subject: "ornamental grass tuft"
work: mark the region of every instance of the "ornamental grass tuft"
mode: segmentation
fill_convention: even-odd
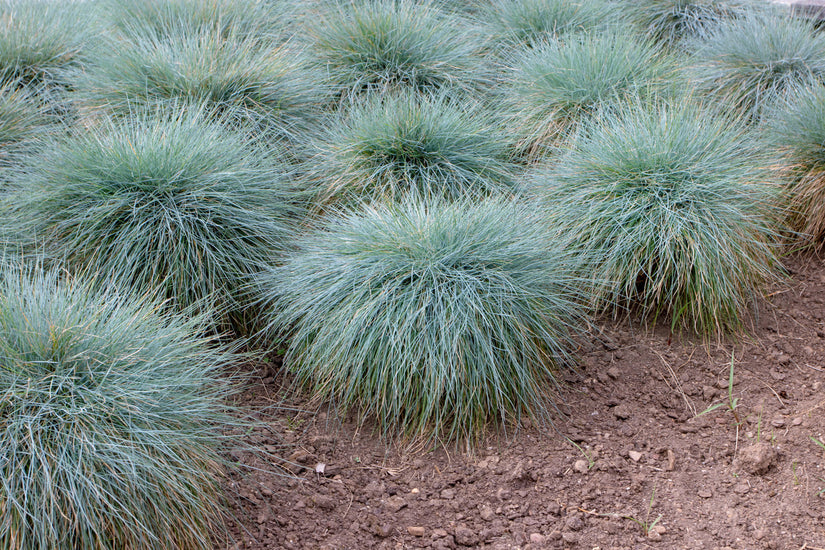
[[[382,436],[420,438],[431,441],[476,440],[487,423],[505,424],[524,416],[546,421],[554,408],[555,370],[568,362],[583,321],[583,287],[576,274],[577,259],[556,244],[537,208],[499,198],[482,201],[410,202],[368,206],[361,211],[339,213],[327,219],[321,228],[298,239],[297,251],[260,277],[263,299],[270,304],[271,332],[289,336],[285,364],[318,401],[329,402],[341,412],[355,411],[361,420],[374,419]]]
[[[602,0],[492,0],[480,14],[481,23],[487,26],[493,41],[528,46],[537,46],[554,40],[571,32],[590,31],[607,27],[617,15],[614,5]]]
[[[546,199],[553,223],[564,230],[572,246],[589,252],[596,261],[591,270],[594,281],[604,281],[599,300],[602,309],[618,311],[624,304],[638,309],[645,318],[655,321],[660,315],[670,316],[672,328],[685,327],[709,336],[744,328],[746,315],[767,284],[777,279],[778,268],[775,224],[781,215],[776,202],[778,189],[767,170],[769,163],[752,145],[753,140],[735,119],[716,117],[686,99],[673,99],[647,107],[639,102],[618,108],[587,124],[569,150],[556,164],[539,169],[529,179],[528,187]]]
[[[220,310],[214,319],[217,329],[245,307],[240,294],[249,276],[262,268],[263,263],[284,246],[298,211],[291,183],[281,168],[283,162],[259,143],[242,138],[218,124],[205,122],[198,113],[172,114],[149,112],[131,119],[108,119],[92,130],[51,144],[30,160],[14,180],[8,202],[27,231],[56,258],[65,262],[73,272],[87,271],[99,279],[140,293],[157,291],[179,309],[210,303]]]
[[[703,38],[717,25],[722,21],[741,17],[750,12],[760,10],[760,6],[751,0],[634,0],[625,2],[621,6],[623,11],[649,38],[669,47],[683,47],[685,42]]]
[[[24,550],[129,549],[136,550],[211,549],[224,528],[226,511],[220,487],[225,443],[220,430],[230,425],[225,400],[234,391],[223,370],[233,362],[231,353],[219,350],[209,341],[192,335],[199,329],[197,320],[159,314],[157,304],[92,291],[90,286],[57,274],[4,265],[0,270],[0,530],[0,548]]]
[[[767,106],[798,87],[821,81],[825,76],[825,35],[817,31],[812,21],[777,12],[753,12],[744,17],[725,21],[713,28],[705,40],[698,41],[695,47],[695,58],[692,74],[700,91],[741,111],[754,120],[759,118]]]
[[[258,0],[141,0],[137,2],[133,0],[104,0],[102,4],[109,18],[117,29],[127,37],[136,38],[147,34],[166,35],[173,35],[184,29],[190,32],[212,31],[224,37],[239,36],[246,38],[272,39],[286,34],[285,26],[291,10],[296,7],[288,0],[279,0],[275,2],[262,2]]]
[[[513,167],[508,161],[510,150],[499,121],[495,116],[465,102],[454,101],[445,96],[425,97],[411,92],[385,97],[375,97],[355,105],[337,120],[319,143],[313,170],[321,204],[339,202],[351,203],[363,200],[393,200],[407,196],[456,198],[486,196],[491,194],[509,192],[513,186]]]
[[[642,90],[652,91],[663,86],[665,76],[673,76],[672,64],[653,43],[639,40],[632,33],[617,31],[598,34],[581,34],[569,37],[564,41],[554,41],[531,50],[525,50],[513,59],[509,77],[503,88],[504,100],[509,112],[510,127],[514,129],[520,141],[518,153],[531,158],[542,155],[547,148],[566,138],[571,129],[582,119],[595,113],[605,104],[624,100],[628,95],[632,97]]]
[[[341,100],[352,99],[365,93],[394,91],[400,88],[410,88],[421,91],[476,90],[484,72],[478,55],[484,43],[458,15],[442,11],[436,2],[409,0],[361,0],[357,2],[331,2],[312,16],[308,31],[313,41],[313,57],[327,76],[332,93]]]
[[[108,44],[98,52],[96,63],[77,82],[79,100],[87,112],[107,111],[114,114],[127,116],[133,111],[161,104],[205,105],[225,122],[240,128],[257,128],[266,130],[273,138],[290,142],[304,142],[307,128],[311,127],[325,92],[318,85],[319,78],[308,70],[301,53],[287,44],[265,46],[256,38],[246,38],[234,35],[227,38],[212,30],[194,31],[183,28],[168,36],[149,33],[130,41],[118,40]]]
[[[789,179],[788,193],[790,213],[790,224],[803,240],[808,240],[820,247],[825,236],[825,85],[816,84],[810,87],[796,89],[791,98],[776,105],[771,109],[767,130],[769,143],[781,151],[783,158],[780,167]]]
[[[39,96],[26,88],[18,86],[15,82],[11,82],[0,86],[0,168],[7,168],[21,161],[37,142],[38,138],[44,137],[49,122]]]
[[[17,82],[27,85],[54,84],[62,86],[66,83],[67,71],[75,69],[81,65],[81,56],[89,36],[89,31],[94,22],[83,3],[71,2],[56,2],[48,0],[10,0],[0,4],[0,83]]]

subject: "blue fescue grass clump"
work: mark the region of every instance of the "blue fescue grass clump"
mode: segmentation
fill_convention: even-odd
[[[495,43],[528,46],[538,46],[573,32],[590,31],[606,28],[615,21],[618,12],[611,3],[601,0],[491,0],[479,14],[480,23],[485,26]]]
[[[82,55],[94,26],[94,18],[83,3],[42,0],[10,0],[0,4],[0,83],[17,82],[27,85],[65,85],[68,71],[78,68],[82,63]]]
[[[79,102],[87,112],[106,112],[126,116],[134,110],[164,104],[206,105],[224,121],[238,128],[255,128],[267,131],[272,137],[290,143],[303,141],[317,114],[319,104],[323,101],[324,91],[317,83],[321,80],[308,69],[300,51],[296,51],[288,44],[262,44],[260,40],[234,34],[226,38],[213,30],[195,31],[182,27],[170,35],[147,33],[128,41],[118,40],[107,42],[97,53],[95,64],[77,82]]]
[[[513,186],[513,166],[507,161],[510,150],[499,119],[481,107],[453,100],[443,95],[429,97],[411,93],[402,93],[384,97],[375,97],[355,105],[337,120],[319,143],[313,169],[321,203],[351,203],[363,200],[395,200],[406,196],[458,198],[486,196],[492,194],[509,192]]]
[[[713,28],[706,38],[696,43],[693,77],[700,91],[741,111],[753,119],[759,119],[766,107],[797,87],[821,81],[825,75],[825,35],[817,31],[812,21],[777,12],[756,11],[740,18],[728,20]]]
[[[214,535],[221,533],[226,514],[221,491],[223,438],[220,430],[230,424],[225,401],[234,390],[224,371],[232,362],[231,354],[196,336],[199,321],[158,314],[158,305],[93,291],[89,285],[56,274],[6,265],[0,268],[0,498],[0,547],[29,550],[130,549],[139,550],[212,549]]]
[[[11,82],[0,86],[0,168],[7,168],[20,162],[24,157],[36,144],[39,138],[44,137],[50,121],[46,114],[46,110],[37,94],[24,87],[20,87],[15,82]]]
[[[404,88],[431,92],[441,90],[476,90],[484,72],[478,54],[483,44],[479,37],[459,16],[442,11],[437,3],[429,1],[401,0],[361,0],[357,2],[330,2],[311,17],[308,32],[313,42],[313,57],[327,77],[333,94],[342,100],[351,99],[365,93],[394,91]]]
[[[569,150],[556,164],[539,169],[529,180],[529,188],[546,199],[554,224],[565,231],[572,246],[589,251],[596,260],[591,270],[594,281],[603,281],[600,302],[603,309],[610,310],[625,305],[638,308],[644,317],[655,321],[661,315],[670,317],[672,328],[686,327],[706,336],[743,328],[747,314],[768,283],[776,280],[778,269],[775,223],[781,215],[776,201],[778,189],[767,170],[769,162],[751,143],[752,139],[735,119],[716,117],[683,98],[646,106],[639,102],[614,110],[587,124]]]
[[[751,12],[764,9],[752,0],[635,0],[621,4],[622,9],[627,15],[629,20],[639,27],[649,38],[667,46],[681,48],[687,42],[705,37],[720,22],[741,17]]]
[[[162,114],[153,111],[130,118],[101,120],[94,129],[52,143],[28,161],[15,179],[7,199],[22,227],[58,261],[63,261],[74,271],[87,271],[101,280],[140,292],[157,291],[178,308],[190,308],[209,302],[220,310],[214,321],[218,328],[244,308],[240,289],[250,281],[246,279],[285,246],[298,211],[292,185],[282,168],[284,162],[257,142],[245,139],[215,123],[205,122],[199,113]]]
[[[509,73],[503,88],[504,101],[509,111],[510,127],[514,129],[520,141],[518,153],[532,157],[542,154],[546,149],[565,137],[580,120],[597,112],[603,105],[625,100],[627,96],[634,96],[644,89],[649,91],[664,87],[666,76],[674,76],[671,63],[654,44],[636,38],[632,33],[615,31],[595,34],[588,33],[569,36],[563,41],[553,41],[533,49],[526,50],[514,55]]]
[[[409,202],[369,206],[361,211],[339,213],[327,219],[321,228],[298,239],[297,250],[261,277],[261,291],[270,308],[271,331],[289,336],[285,364],[318,400],[327,401],[342,411],[355,410],[361,419],[375,419],[382,436],[421,437],[432,440],[474,440],[488,422],[508,423],[523,415],[545,420],[552,409],[556,369],[570,361],[575,338],[583,325],[583,289],[576,272],[577,260],[556,244],[537,208],[497,198],[481,201]]]
[[[790,98],[771,107],[766,128],[767,142],[782,153],[782,161],[779,166],[788,179],[787,193],[790,211],[790,224],[802,239],[820,246],[825,235],[825,86],[819,83],[808,87],[795,89]]]
[[[142,0],[137,2],[133,0],[103,0],[102,8],[116,29],[126,36],[134,38],[148,34],[173,35],[185,29],[191,32],[215,32],[221,36],[228,37],[234,35],[263,40],[287,36],[286,26],[290,19],[290,12],[296,8],[291,1],[264,2],[257,0]]]

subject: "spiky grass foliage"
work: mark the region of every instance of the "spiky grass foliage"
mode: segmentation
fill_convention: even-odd
[[[638,308],[644,316],[654,321],[661,315],[670,316],[672,329],[682,325],[706,336],[742,328],[746,314],[767,283],[776,280],[778,267],[774,240],[778,215],[776,187],[766,171],[767,161],[750,145],[751,139],[734,119],[715,117],[684,98],[647,106],[632,103],[586,125],[568,153],[555,165],[538,170],[529,180],[533,189],[548,201],[554,225],[563,229],[573,246],[591,252],[596,261],[591,271],[595,281],[604,281],[600,302],[606,311],[626,303]]]
[[[31,550],[213,548],[212,536],[221,531],[225,510],[219,484],[223,470],[221,426],[228,426],[225,399],[233,390],[222,372],[230,363],[232,355],[195,336],[198,322],[159,314],[155,305],[112,295],[98,295],[82,282],[62,280],[55,272],[42,273],[6,266],[0,272],[0,522],[0,547]]]
[[[361,0],[357,2],[336,2],[328,5],[313,15],[308,31],[314,42],[314,58],[327,75],[333,92],[341,98],[347,99],[368,92],[385,92],[405,87],[428,92],[447,89],[475,90],[483,73],[478,55],[482,44],[477,34],[456,15],[450,15],[440,10],[436,3],[429,1],[403,0]]]
[[[78,83],[79,94],[86,109],[107,110],[116,114],[127,115],[137,108],[166,103],[187,103],[198,106],[205,104],[225,121],[233,121],[238,126],[256,126],[271,131],[275,138],[302,141],[324,93],[318,78],[304,65],[301,53],[293,50],[287,45],[265,47],[255,38],[232,37],[226,38],[213,31],[190,31],[182,28],[179,33],[168,36],[147,34],[132,41],[116,41],[108,44],[98,52],[97,62]]]
[[[669,47],[681,47],[685,41],[701,39],[716,25],[725,20],[741,17],[750,12],[761,9],[755,2],[748,0],[635,0],[622,3],[622,8],[629,18],[633,22],[650,38]]]
[[[488,422],[509,422],[523,415],[545,420],[553,405],[554,369],[569,361],[573,339],[582,325],[581,288],[574,271],[575,260],[548,234],[537,209],[499,199],[485,201],[416,202],[367,207],[364,211],[343,213],[328,219],[322,228],[299,239],[296,252],[261,277],[262,294],[271,305],[271,326],[290,336],[285,362],[317,399],[330,402],[341,411],[356,410],[361,419],[374,418],[383,436],[419,436],[436,440],[474,440]]]
[[[803,239],[812,241],[820,247],[825,233],[825,86],[817,84],[810,87],[796,89],[789,99],[776,105],[771,109],[767,131],[768,143],[782,152],[783,161],[779,166],[791,182],[787,190],[790,203],[790,223]]]
[[[94,27],[94,19],[89,17],[91,12],[81,3],[44,0],[10,0],[0,4],[0,83],[19,81],[25,84],[65,84],[67,71],[81,65],[81,55],[89,36],[88,32]]]
[[[488,29],[494,41],[530,46],[536,46],[554,40],[560,36],[573,32],[593,30],[607,26],[618,13],[610,3],[600,0],[581,0],[577,1],[561,0],[492,0],[480,14],[481,21]]]
[[[693,75],[700,90],[742,111],[752,118],[759,117],[767,105],[799,86],[822,80],[825,75],[825,35],[817,32],[812,21],[776,12],[755,12],[743,17],[726,21],[713,28],[706,40],[697,43]]]
[[[278,157],[265,151],[261,144],[244,139],[215,123],[206,123],[198,113],[160,116],[153,111],[127,120],[109,119],[93,130],[50,145],[28,163],[16,180],[8,199],[28,233],[74,271],[86,271],[107,283],[144,292],[157,291],[180,309],[210,303],[219,309],[213,323],[220,329],[243,308],[239,291],[272,255],[283,247],[297,210],[290,185]]]
[[[334,125],[320,144],[314,167],[321,203],[342,202],[350,203],[362,200],[394,200],[405,196],[458,198],[483,196],[508,192],[513,186],[513,167],[508,161],[508,142],[497,119],[479,108],[444,97],[425,97],[408,93],[386,97],[376,97],[355,106]]]
[[[116,28],[122,33],[133,38],[151,34],[163,36],[174,35],[186,28],[189,32],[212,31],[224,37],[241,36],[248,38],[271,39],[287,35],[285,27],[290,18],[290,11],[296,8],[291,1],[263,2],[259,0],[142,0],[138,2],[131,0],[104,0],[102,7]]]
[[[20,161],[22,157],[36,142],[38,137],[42,136],[47,127],[48,121],[39,99],[26,88],[19,87],[16,82],[11,82],[0,86],[0,168],[6,168]]]
[[[518,149],[520,154],[532,158],[542,154],[547,147],[566,137],[571,128],[584,117],[591,115],[605,104],[623,100],[627,95],[634,96],[644,89],[652,91],[664,84],[666,75],[672,74],[670,60],[652,43],[638,40],[634,35],[627,32],[618,31],[596,34],[582,34],[570,37],[564,41],[554,41],[530,50],[524,50],[514,57],[508,81],[504,89],[504,101],[509,110],[510,126],[515,130],[520,142]]]

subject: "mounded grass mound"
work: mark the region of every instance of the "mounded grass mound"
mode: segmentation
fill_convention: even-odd
[[[632,23],[637,25],[650,39],[670,47],[683,47],[685,42],[703,38],[720,22],[741,17],[748,13],[760,10],[764,11],[764,7],[751,0],[635,0],[631,2],[623,2],[622,9]]]
[[[81,103],[87,112],[107,112],[122,116],[160,104],[187,104],[195,106],[205,105],[223,121],[240,128],[256,127],[267,131],[273,138],[290,142],[302,143],[317,114],[317,110],[323,98],[323,90],[318,87],[319,77],[308,70],[301,53],[286,45],[272,46],[262,45],[260,40],[233,35],[227,38],[211,30],[197,32],[181,28],[175,33],[167,36],[149,33],[129,41],[120,40],[109,43],[97,53],[96,63],[78,82],[78,93]]]
[[[783,156],[782,169],[790,180],[788,191],[791,215],[790,222],[803,240],[809,240],[820,246],[825,235],[825,86],[817,84],[812,87],[795,89],[791,99],[775,106],[771,111],[767,128],[769,143],[781,151]]]
[[[290,10],[295,8],[292,2],[285,0],[274,2],[263,2],[256,0],[105,0],[102,4],[104,11],[114,26],[127,37],[138,38],[147,34],[166,35],[173,35],[185,29],[191,32],[214,32],[224,37],[241,36],[247,38],[272,39],[286,34],[285,23],[288,18]]]
[[[262,148],[262,144],[244,139],[218,124],[205,122],[198,114],[159,115],[153,112],[130,119],[109,119],[90,131],[51,144],[30,160],[15,181],[8,200],[20,222],[34,239],[74,271],[86,271],[103,280],[140,293],[156,291],[178,308],[198,307],[208,302],[219,309],[214,322],[218,328],[244,308],[241,290],[250,276],[283,247],[298,212],[292,187],[281,168],[283,161]]]
[[[328,79],[332,94],[341,99],[351,99],[369,92],[383,93],[404,88],[430,92],[449,90],[475,90],[484,72],[478,56],[483,42],[459,16],[441,10],[437,2],[409,0],[360,0],[356,2],[330,2],[310,17],[308,32],[313,41],[312,56]]]
[[[564,41],[553,41],[531,50],[525,50],[514,57],[503,91],[509,114],[510,128],[514,129],[520,141],[518,153],[531,159],[542,155],[548,148],[563,140],[579,121],[594,114],[604,105],[625,100],[627,96],[635,97],[641,90],[650,91],[663,86],[665,76],[674,76],[672,64],[654,44],[640,40],[630,33],[618,31],[598,34],[581,34],[567,37]]]
[[[63,280],[54,272],[42,273],[5,266],[0,270],[0,515],[0,547],[12,549],[45,550],[108,549],[213,549],[213,535],[221,533],[225,512],[220,487],[223,442],[220,429],[229,425],[225,399],[232,391],[222,370],[230,364],[231,356],[212,347],[211,342],[192,336],[198,329],[197,322],[158,314],[157,306],[92,292],[90,287],[73,280]]]
[[[776,12],[755,12],[740,18],[728,20],[713,28],[706,39],[695,44],[695,58],[692,75],[700,91],[741,111],[753,119],[758,119],[767,106],[798,87],[821,81],[825,75],[825,35],[817,31],[812,21]]]
[[[475,440],[488,422],[504,423],[518,420],[522,415],[545,420],[552,409],[556,368],[569,361],[574,339],[582,326],[582,287],[574,270],[577,261],[556,244],[536,208],[502,200],[433,203],[407,202],[340,214],[328,219],[322,228],[299,239],[296,252],[261,277],[262,296],[270,305],[271,329],[289,336],[285,363],[317,400],[330,402],[341,411],[356,410],[361,420],[374,418],[383,436],[419,436],[433,440]]]
[[[38,97],[26,88],[21,88],[13,82],[0,86],[0,169],[7,168],[20,162],[24,156],[37,142],[38,138],[43,137],[49,121],[46,115],[45,110]]]
[[[395,200],[406,196],[459,198],[484,196],[509,192],[514,185],[513,167],[508,161],[510,150],[498,119],[481,108],[451,100],[446,96],[426,97],[411,92],[387,97],[375,97],[355,105],[332,126],[318,146],[313,170],[321,204],[340,202],[350,203],[366,200]]]
[[[0,84],[19,82],[25,85],[66,85],[67,71],[79,68],[90,30],[94,27],[94,18],[90,17],[91,12],[83,3],[69,2],[56,2],[48,0],[13,0],[0,4]]]
[[[777,279],[779,249],[772,244],[777,232],[774,222],[781,216],[776,205],[778,188],[766,170],[769,163],[751,144],[752,140],[735,120],[715,117],[683,98],[648,107],[637,103],[606,114],[585,127],[567,154],[555,164],[536,171],[528,182],[533,191],[545,198],[552,213],[552,223],[566,233],[572,246],[590,252],[596,261],[591,270],[594,281],[604,281],[600,301],[604,310],[627,304],[638,308],[644,316],[655,321],[661,314],[670,317],[672,327],[685,326],[707,336],[741,328],[749,310],[769,282]]]
[[[600,0],[491,0],[480,13],[479,18],[481,24],[486,26],[493,40],[498,43],[535,47],[554,40],[568,33],[593,30],[607,27],[617,15],[617,10],[608,2]]]

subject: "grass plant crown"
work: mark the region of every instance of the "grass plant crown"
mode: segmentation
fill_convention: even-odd
[[[225,400],[234,389],[223,371],[233,360],[231,354],[196,336],[200,320],[159,314],[158,305],[131,297],[95,293],[90,286],[54,271],[44,272],[5,264],[0,270],[0,503],[0,547],[27,550],[123,549],[213,548],[213,536],[222,532],[225,510],[219,484],[223,469],[220,454],[225,445],[219,432],[229,423]]]
[[[500,119],[483,106],[455,100],[449,95],[441,94],[430,96],[409,91],[385,96],[375,95],[355,104],[341,115],[319,143],[313,169],[320,191],[321,203],[345,202],[350,204],[364,200],[395,200],[406,196],[458,198],[487,196],[493,194],[510,192],[514,186],[513,167],[509,162],[509,141],[504,134]]]
[[[724,21],[711,30],[704,39],[693,41],[694,59],[690,72],[700,92],[725,102],[755,120],[759,119],[768,106],[798,87],[821,81],[825,75],[825,36],[817,31],[813,22],[778,11],[759,10],[741,17]]]
[[[605,281],[601,294],[602,308],[611,310],[626,303],[639,308],[644,315],[654,320],[663,314],[670,317],[672,327],[685,326],[707,336],[741,328],[749,311],[768,283],[778,279],[777,221],[782,217],[777,200],[778,188],[767,169],[770,162],[751,142],[739,120],[714,115],[684,97],[646,104],[640,102],[615,108],[587,124],[569,150],[556,164],[539,169],[528,179],[534,191],[546,198],[554,223],[568,233],[572,245],[592,253],[597,260],[591,271],[596,281]]]
[[[428,92],[441,90],[478,91],[485,74],[478,55],[484,45],[480,37],[458,14],[442,11],[438,2],[409,0],[360,0],[355,2],[329,1],[316,13],[308,31],[313,43],[313,56],[322,70],[326,74],[334,96],[349,101],[365,93],[395,91],[403,87]]]
[[[209,113],[179,111],[170,113],[152,110],[127,119],[109,118],[88,132],[54,142],[30,160],[15,180],[8,201],[31,235],[73,271],[86,271],[112,284],[142,292],[157,290],[176,307],[185,308],[211,301],[219,310],[215,326],[220,328],[243,307],[242,288],[248,283],[247,277],[261,269],[262,264],[283,248],[301,211],[283,161],[263,144],[245,138],[210,120]]]
[[[520,153],[530,156],[564,138],[582,118],[593,114],[606,104],[625,100],[627,96],[635,97],[638,93],[664,88],[666,76],[674,76],[673,63],[653,43],[639,39],[631,32],[615,30],[599,33],[580,33],[533,48],[516,52],[509,63],[511,69],[502,89],[511,127],[515,129],[521,140]]]
[[[576,258],[556,245],[537,208],[500,198],[481,201],[409,201],[388,205],[375,205],[329,217],[321,228],[300,238],[295,252],[261,277],[262,294],[271,307],[271,331],[289,336],[286,364],[317,399],[330,402],[341,410],[356,410],[362,420],[374,418],[382,435],[420,437],[431,440],[474,440],[489,422],[505,424],[524,415],[546,420],[554,405],[555,369],[570,361],[574,341],[583,325],[584,288],[575,270]]]

